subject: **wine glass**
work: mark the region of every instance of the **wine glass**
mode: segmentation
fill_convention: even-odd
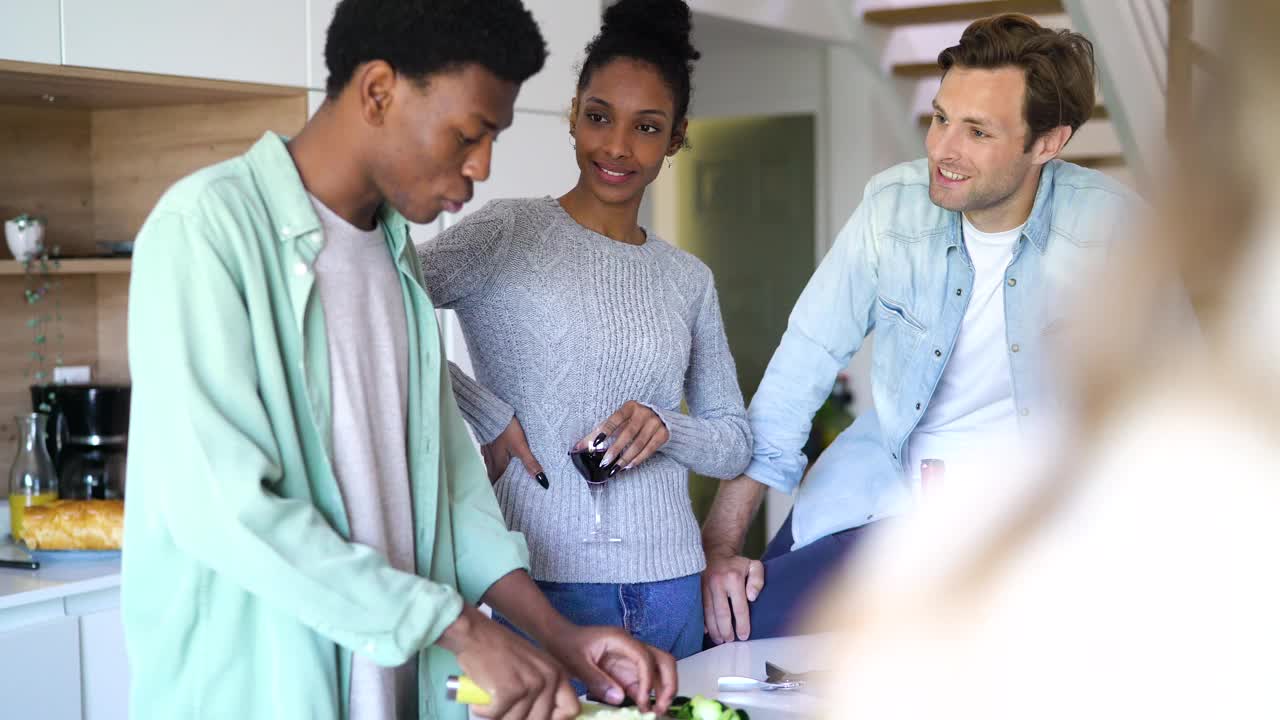
[[[605,490],[609,480],[608,468],[599,466],[605,452],[605,448],[589,449],[569,453],[574,466],[587,482],[590,495],[593,521],[591,529],[581,542],[588,543],[617,543],[623,540],[617,536],[608,528],[606,517]]]

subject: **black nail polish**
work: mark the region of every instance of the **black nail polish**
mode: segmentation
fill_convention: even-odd
[[[549,480],[544,472],[540,472],[535,476],[535,480],[545,489],[549,489]]]
[[[604,441],[607,437],[607,434],[603,432],[597,435],[593,443],[593,447],[599,447]]]
[[[611,478],[615,475],[620,471],[621,467],[616,464],[616,462],[611,465],[607,475]]]

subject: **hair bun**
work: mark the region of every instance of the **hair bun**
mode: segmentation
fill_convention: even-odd
[[[604,11],[601,36],[646,36],[651,39],[656,39],[674,50],[687,61],[697,61],[702,55],[691,45],[692,14],[685,0],[619,0]]]

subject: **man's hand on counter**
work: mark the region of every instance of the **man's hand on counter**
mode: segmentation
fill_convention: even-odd
[[[670,654],[636,640],[618,627],[583,627],[567,624],[565,630],[549,640],[545,645],[553,655],[568,667],[572,675],[583,681],[588,686],[589,696],[616,705],[624,700],[623,691],[634,700],[640,711],[665,714],[677,692],[676,660]]]
[[[749,640],[751,630],[749,604],[757,598],[765,583],[764,565],[758,560],[753,560],[730,551],[715,552],[707,550],[707,566],[702,578],[704,610],[704,620],[709,637],[717,644],[733,641],[735,637],[739,640]]]
[[[591,696],[616,705],[629,695],[642,711],[665,712],[677,692],[676,661],[671,655],[637,640],[621,629],[613,627],[576,626],[556,611],[526,572],[514,571],[499,579],[483,596],[482,601],[535,640],[574,677],[580,680],[587,686]]]
[[[568,682],[568,675],[560,664],[515,634],[482,614],[474,608],[466,606],[460,616],[442,635],[438,644],[456,655],[461,669],[491,696],[489,705],[473,707],[475,715],[486,718],[534,718],[538,720],[570,720],[578,715],[580,707],[576,696]]]

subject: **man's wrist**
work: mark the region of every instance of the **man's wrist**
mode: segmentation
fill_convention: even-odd
[[[741,547],[721,539],[710,539],[704,538],[703,542],[705,555],[709,558],[720,558],[733,557],[741,554]]]
[[[544,647],[550,647],[558,639],[568,635],[578,628],[552,607],[548,603],[546,612],[532,623],[533,627],[526,630],[532,638]]]
[[[436,644],[445,649],[457,655],[469,644],[475,629],[475,619],[471,616],[470,607],[464,605],[460,614],[443,632]]]

